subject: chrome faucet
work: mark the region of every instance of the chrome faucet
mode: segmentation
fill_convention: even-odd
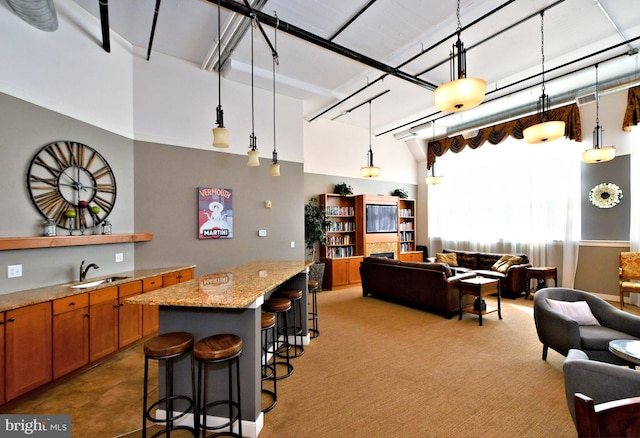
[[[87,273],[90,268],[99,269],[98,265],[93,263],[89,264],[85,269],[84,263],[85,265],[85,261],[83,260],[80,266],[80,274],[79,279],[80,277],[80,282],[84,281],[87,275]]]

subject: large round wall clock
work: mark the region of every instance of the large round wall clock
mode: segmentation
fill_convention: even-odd
[[[116,181],[111,168],[102,155],[88,145],[72,141],[59,141],[46,145],[37,152],[31,161],[27,173],[27,186],[32,202],[45,219],[51,219],[60,227],[71,231],[80,230],[83,234],[86,229],[98,226],[110,213],[114,207],[116,196]]]

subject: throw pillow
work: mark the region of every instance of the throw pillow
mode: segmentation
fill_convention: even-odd
[[[560,312],[584,326],[588,325],[595,326],[599,326],[601,325],[592,313],[588,304],[586,301],[578,301],[572,302],[555,300],[547,298],[547,302],[551,308]]]
[[[507,270],[512,266],[521,263],[521,257],[510,255],[504,255],[492,265],[491,270],[493,270],[501,273],[506,274]]]
[[[449,265],[450,266],[456,267],[458,266],[457,259],[457,254],[455,253],[437,253],[436,256],[436,261],[439,263],[445,263]]]

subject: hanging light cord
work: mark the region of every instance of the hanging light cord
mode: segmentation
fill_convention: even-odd
[[[598,65],[596,62],[595,66],[596,72],[596,92],[595,90],[596,96],[596,125],[598,126],[600,125],[599,120],[599,90],[598,69]]]
[[[274,147],[273,154],[273,160],[274,164],[277,164],[276,137],[276,77],[276,64],[278,63],[277,48],[277,32],[279,24],[279,19],[277,13],[273,12],[276,19],[276,25],[274,29],[274,41],[275,51],[276,52],[272,53],[273,63],[272,62],[273,73],[272,77],[273,79],[273,143]]]
[[[372,145],[371,147],[372,139],[372,131],[371,112],[371,101],[369,101],[369,151],[372,152]],[[372,162],[368,165],[372,166]]]
[[[216,123],[220,128],[224,127],[223,116],[223,111],[221,105],[221,31],[220,4],[220,0],[218,0],[218,91],[219,101],[218,105],[216,109]]]
[[[251,96],[252,118],[252,132],[250,136],[250,148],[253,152],[257,149],[254,120],[254,33],[255,21],[256,17],[254,13],[250,17],[252,21],[251,26]]]
[[[545,95],[545,66],[544,43],[544,10],[542,10],[541,13],[541,49],[542,71],[542,92],[543,98]]]

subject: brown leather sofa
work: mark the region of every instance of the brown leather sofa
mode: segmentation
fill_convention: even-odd
[[[509,267],[506,273],[501,273],[491,269],[491,268],[504,254],[466,251],[443,249],[442,253],[456,253],[458,267],[456,271],[470,271],[474,272],[479,276],[496,279],[500,280],[501,290],[501,294],[514,297],[522,295],[528,288],[525,268],[531,266],[528,258],[526,254],[512,254],[521,258],[520,263]]]
[[[370,257],[365,257],[361,263],[360,270],[364,297],[370,295],[391,301],[430,311],[450,318],[459,312],[459,293],[458,284],[461,279],[477,277],[473,272],[454,275],[448,266],[442,263],[404,262],[393,259]],[[474,297],[465,296],[465,305],[469,304],[466,300]]]

